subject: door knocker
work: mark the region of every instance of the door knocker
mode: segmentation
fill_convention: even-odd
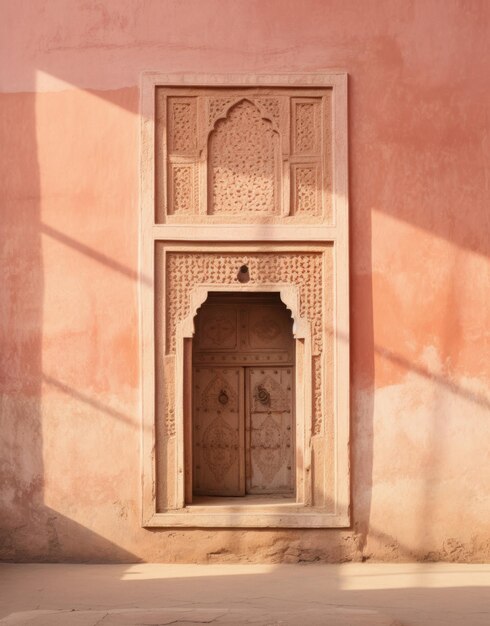
[[[228,403],[229,399],[228,395],[226,391],[227,390],[221,390],[218,396],[218,400],[220,404],[225,405]]]
[[[259,385],[257,389],[257,398],[260,402],[261,404],[266,405],[270,405],[270,393],[261,385]]]

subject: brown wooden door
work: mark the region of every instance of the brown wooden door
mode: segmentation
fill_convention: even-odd
[[[245,494],[245,464],[244,431],[245,414],[244,399],[244,368],[233,368],[195,367],[193,373],[193,415],[193,461],[194,469],[193,476],[194,494],[199,495],[239,496]]]
[[[202,306],[196,321],[196,333],[193,344],[193,394],[192,441],[193,493],[197,495],[222,496],[242,496],[246,494],[294,494],[295,473],[294,434],[294,342],[291,316],[277,294],[217,294]]]
[[[293,416],[293,383],[292,368],[250,368],[247,372],[246,380],[247,396],[247,413],[246,464],[247,468],[246,491],[251,494],[261,494],[292,493],[294,489]]]

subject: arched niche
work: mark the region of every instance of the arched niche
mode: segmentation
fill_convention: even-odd
[[[233,103],[227,110],[225,116],[217,119],[208,137],[207,154],[207,166],[208,214],[213,215],[225,214],[234,215],[246,213],[261,215],[274,215],[280,213],[280,137],[272,122],[253,101],[245,98]]]

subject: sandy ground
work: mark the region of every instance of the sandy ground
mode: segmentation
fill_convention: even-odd
[[[335,565],[234,565],[230,564],[192,565],[141,564],[133,565],[17,564],[0,564],[0,624],[29,624],[33,626],[133,626],[173,624],[285,624],[341,626],[426,626],[490,626],[490,565],[436,564],[358,564]]]

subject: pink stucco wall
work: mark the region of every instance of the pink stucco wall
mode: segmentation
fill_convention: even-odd
[[[1,8],[0,182],[1,196],[1,299],[0,558],[24,560],[179,560],[448,559],[477,561],[490,557],[489,514],[490,361],[489,354],[490,226],[489,221],[490,109],[489,2],[446,0],[116,0],[39,0],[28,2],[5,1]],[[351,222],[352,408],[352,528],[348,530],[282,531],[145,530],[140,527],[140,398],[137,277],[138,257],[139,76],[144,69],[172,72],[312,72],[334,68],[348,71]]]

